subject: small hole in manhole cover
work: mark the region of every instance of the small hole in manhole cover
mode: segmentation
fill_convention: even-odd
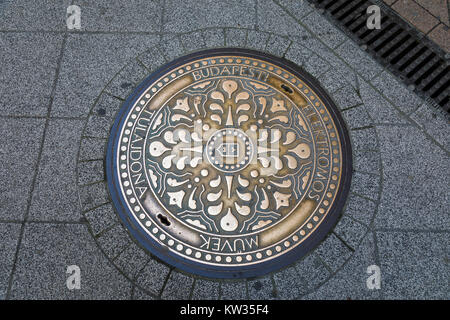
[[[290,94],[294,93],[293,92],[293,90],[291,88],[284,84],[282,84],[281,87],[284,91]]]
[[[197,52],[170,62],[143,81],[124,103],[109,137],[106,162],[106,172],[110,194],[119,215],[132,234],[150,252],[166,262],[185,271],[213,278],[252,278],[285,267],[303,256],[325,238],[338,219],[349,190],[352,164],[349,138],[338,109],[316,80],[298,66],[286,60],[254,51],[231,48]],[[255,282],[255,289],[260,291],[262,283]]]
[[[157,216],[159,220],[160,220],[163,225],[170,226],[171,223],[169,221],[166,216],[161,215],[163,214],[158,214]]]

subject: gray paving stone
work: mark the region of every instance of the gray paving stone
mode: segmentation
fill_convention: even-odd
[[[335,92],[344,87],[355,92],[354,94],[356,94],[355,89],[352,87],[348,85],[348,81],[347,76],[342,74],[339,70],[337,70],[332,66],[328,71],[321,75],[318,79],[322,87],[323,87],[331,94]]]
[[[375,213],[376,209],[376,205],[374,202],[354,194],[349,194],[348,201],[343,215],[347,215],[365,224],[365,225],[369,225]]]
[[[279,299],[286,300],[298,299],[299,297],[307,292],[307,287],[303,279],[302,280],[294,267],[289,267],[273,274],[274,279],[277,292],[277,296]]]
[[[274,33],[281,35],[287,36],[291,35],[302,36],[310,36],[310,33],[304,28],[290,15],[281,7],[272,1],[257,1],[257,18],[258,30],[263,31]]]
[[[312,55],[313,54],[311,50],[295,41],[294,41],[286,53],[285,58],[292,61],[293,62],[300,66],[302,66]]]
[[[79,161],[93,160],[97,160],[105,158],[104,157],[106,145],[106,140],[102,139],[90,138],[82,138],[80,147],[79,156]]]
[[[164,57],[158,46],[153,46],[155,47],[151,47],[146,51],[139,55],[137,59],[145,65],[148,70],[150,70],[150,72],[154,71],[161,66],[166,62]]]
[[[246,47],[256,50],[260,51],[264,51],[266,47],[268,40],[270,36],[268,33],[262,32],[255,30],[247,30],[247,40]]]
[[[377,150],[379,146],[378,139],[376,134],[376,130],[373,128],[366,128],[368,129],[351,130],[350,135],[352,142],[352,148],[355,150],[359,150],[363,151],[370,150]]]
[[[123,102],[123,101],[108,94],[103,93],[93,108],[89,117],[87,121],[86,127],[84,129],[83,136],[93,138],[101,138],[105,140],[109,137],[109,133],[112,125],[114,122],[114,117],[119,109]]]
[[[330,234],[315,251],[317,254],[334,272],[338,270],[352,254],[352,251],[339,239],[333,234]]]
[[[174,271],[172,271],[166,284],[161,295],[161,299],[180,300],[185,300],[189,298],[190,293],[194,280],[193,278],[184,274]]]
[[[81,120],[73,120],[56,119],[49,121],[48,127],[45,139],[38,173],[31,202],[29,217],[30,220],[36,220],[77,221],[81,218],[79,202],[76,185],[76,158],[81,137],[81,132],[84,122]]]
[[[410,91],[391,74],[386,70],[377,77],[370,82],[389,99],[396,106],[402,111],[406,113],[410,113],[418,108],[423,102],[423,100],[413,92]]]
[[[132,300],[156,300],[156,298],[148,294],[142,290],[136,287],[135,286],[134,291],[132,296]]]
[[[266,51],[276,56],[283,57],[289,46],[291,42],[292,41],[284,37],[273,35],[271,35],[269,39],[267,44]]]
[[[201,279],[197,279],[195,283],[194,288],[192,295],[192,300],[217,300],[219,296],[219,287],[220,283],[215,281],[210,281]]]
[[[83,212],[109,202],[108,194],[105,183],[102,182],[100,183],[84,186],[79,188],[80,199]]]
[[[376,232],[379,255],[381,261],[382,291],[385,299],[441,299],[448,300],[450,296],[448,288],[448,274],[449,270],[448,261],[448,249],[450,246],[450,238],[448,233],[406,232]]]
[[[303,65],[304,69],[314,77],[318,77],[326,72],[330,67],[330,65],[324,60],[314,53]]]
[[[121,34],[81,34],[71,33],[68,37],[60,71],[60,75],[58,80],[52,112],[52,116],[69,117],[81,117],[86,116],[96,98],[109,80],[128,62],[150,47],[156,44],[158,40],[158,36]]]
[[[0,242],[0,300],[5,300],[9,283],[9,278],[12,272],[16,250],[20,233],[21,226],[20,224],[4,223],[0,223],[0,234],[2,235],[2,239]]]
[[[221,300],[242,300],[247,299],[247,295],[246,282],[244,281],[225,281],[221,283],[220,292],[221,290],[221,297],[220,295]]]
[[[351,191],[368,198],[373,200],[377,200],[379,195],[380,189],[380,177],[376,175],[358,172],[354,172],[353,174],[351,186]]]
[[[124,32],[128,31],[151,32],[160,32],[162,8],[161,1],[154,1],[138,0],[130,1],[125,3],[113,1],[103,0],[93,2],[88,0],[78,0],[75,4],[79,6],[81,10],[81,31],[117,31]]]
[[[0,114],[7,115],[46,116],[50,102],[50,98],[63,38],[61,34],[49,33],[0,33],[0,59],[2,62],[2,70],[0,74],[0,83],[4,84],[2,87],[0,99]]]
[[[24,217],[26,210],[30,191],[31,192],[33,176],[37,166],[37,161],[44,128],[45,120],[41,119],[10,119],[1,119],[0,124],[0,154],[1,158],[0,165],[0,178],[3,182],[0,187],[0,219],[5,220],[20,220]]]
[[[362,101],[359,95],[354,89],[354,88],[348,85],[333,93],[332,96],[337,105],[341,110],[356,106],[357,105],[362,104]]]
[[[108,85],[105,89],[105,91],[116,97],[118,97],[125,100],[128,96],[133,90],[148,74],[148,72],[137,60],[133,59],[120,71]]]
[[[422,106],[411,115],[411,118],[423,129],[429,134],[448,151],[450,151],[450,140],[448,132],[449,124],[449,119],[439,113],[433,108],[427,104],[423,104]]]
[[[247,32],[245,29],[239,29],[233,28],[231,29],[225,29],[225,42],[227,47],[245,47],[246,42]]]
[[[220,28],[216,28],[214,29],[204,30],[203,33],[204,40],[205,42],[205,46],[209,48],[220,47],[226,46],[225,45],[225,41],[224,30]]]
[[[218,2],[218,1],[207,0],[200,2],[195,0],[177,1],[168,0],[165,4],[165,13],[163,30],[166,32],[183,32],[196,30],[201,28],[218,27],[234,27],[253,28],[255,24],[255,5],[253,0],[244,0],[239,2],[226,0]]]
[[[139,286],[148,291],[156,295],[159,295],[162,288],[169,273],[169,268],[165,265],[153,259],[150,259],[144,268],[139,274],[136,279],[135,283]]]
[[[350,129],[366,127],[372,125],[372,121],[364,107],[355,107],[357,108],[353,108],[343,111],[341,113],[347,124]]]
[[[390,124],[405,123],[407,122],[403,116],[385,99],[377,92],[366,82],[360,78],[360,92],[362,100],[367,111],[370,115],[375,123],[386,123]]]
[[[347,38],[344,34],[328,22],[325,17],[321,16],[317,11],[313,11],[308,15],[301,19],[301,23],[306,26],[314,35],[318,37],[326,44],[332,48],[336,48],[336,47],[344,42]]]
[[[97,239],[99,245],[105,253],[108,258],[114,259],[131,245],[132,242],[130,237],[127,232],[121,224],[116,224],[116,225],[102,233],[100,235]]]
[[[84,185],[106,180],[105,179],[104,174],[103,160],[94,160],[96,161],[81,162],[78,166],[78,185]]]
[[[204,48],[205,48],[205,43],[202,32],[200,31],[196,31],[196,32],[185,34],[180,35],[180,39],[182,43],[187,52],[194,51]]]
[[[363,240],[361,244],[349,261],[342,269],[337,272],[335,276],[324,284],[314,292],[304,297],[304,299],[321,300],[326,299],[335,300],[350,300],[373,299],[381,299],[381,290],[369,290],[366,284],[367,278],[370,276],[367,272],[367,267],[376,264],[375,255],[374,242],[372,233],[369,233]]]
[[[273,282],[271,276],[265,276],[265,277],[247,281],[248,292],[250,300],[271,300],[277,298],[277,294],[276,290],[273,285]]]
[[[365,79],[368,80],[372,79],[381,73],[384,68],[374,60],[365,52],[361,49],[351,40],[348,40],[336,49],[336,53],[352,67],[356,71]]]
[[[110,129],[114,121],[115,114],[116,114],[123,102],[123,101],[108,94],[102,93],[99,98],[92,110],[83,133],[84,136],[98,138],[102,138],[107,139],[109,136]]]
[[[84,215],[88,221],[92,231],[95,236],[101,232],[117,223],[118,221],[117,215],[114,212],[113,206],[109,203],[102,206],[100,206],[92,210],[85,213]]]
[[[43,30],[50,30],[54,31],[67,29],[65,14],[68,6],[71,4],[71,0],[65,0],[57,2],[50,0],[42,0],[38,2],[33,0],[11,1],[3,1],[0,5],[0,30],[26,30],[30,31]]]
[[[310,254],[295,264],[298,273],[307,286],[310,291],[316,288],[321,284],[325,282],[330,275],[330,271],[328,269],[315,253],[310,253]]]
[[[84,132],[84,136],[94,138],[102,138],[106,140],[109,136],[110,129],[113,123],[112,119],[109,117],[101,116],[94,114],[89,116]]]
[[[334,233],[349,246],[353,249],[357,248],[360,242],[367,232],[368,228],[362,224],[346,216],[343,216],[338,223],[334,229]]]
[[[104,92],[98,98],[90,114],[106,118],[112,123],[118,110],[119,110],[123,102],[123,101],[109,94]]]
[[[380,174],[381,166],[380,155],[378,151],[364,151],[354,150],[353,155],[353,166],[356,171],[376,174]]]
[[[313,11],[313,9],[309,4],[307,1],[303,0],[297,1],[299,0],[278,0],[278,3],[286,10],[290,12],[294,15],[297,20],[301,20],[301,18],[307,15],[311,12]]]
[[[340,57],[321,41],[311,35],[301,36],[292,36],[291,34],[290,38],[298,45],[308,49],[312,52],[320,56],[321,58],[329,63],[332,68],[330,70],[338,74],[342,75],[341,81],[346,85],[350,85],[357,90],[358,86],[355,70],[351,69],[351,66],[348,66],[341,57]]]
[[[111,265],[95,243],[85,226],[77,224],[54,224],[32,223],[26,225],[13,279],[10,299],[128,299],[131,294],[131,283]],[[65,284],[70,274],[66,273],[67,267],[73,265],[79,266],[81,271],[81,290],[69,290]]]
[[[148,254],[136,244],[133,241],[114,261],[114,263],[125,275],[129,277],[129,279],[134,280],[138,276],[140,271],[145,267],[148,262],[150,258]]]
[[[179,36],[168,35],[164,35],[161,39],[158,46],[160,50],[168,63],[169,62],[176,58],[181,56],[185,54],[185,51],[182,44],[180,39]]]
[[[378,212],[375,223],[377,227],[404,228],[436,229],[440,230],[448,225],[448,210],[450,203],[449,184],[450,186],[450,163],[448,154],[430,140],[414,126],[389,126],[377,128],[380,140],[384,179],[383,186],[383,191]]]
[[[341,76],[341,83],[346,85],[350,85],[354,89],[359,89],[359,84],[358,77],[355,71],[348,66],[330,52],[326,51],[324,55],[320,50],[319,52],[321,57],[329,63],[330,63],[332,69],[331,70]]]

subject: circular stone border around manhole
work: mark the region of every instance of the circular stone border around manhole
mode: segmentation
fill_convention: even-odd
[[[351,189],[347,202],[336,226],[318,247],[294,264],[260,279],[266,283],[272,283],[280,299],[295,299],[305,297],[322,287],[336,284],[332,281],[338,272],[343,272],[348,264],[359,259],[354,255],[368,246],[361,246],[372,238],[370,226],[376,215],[383,188],[380,142],[375,124],[373,98],[378,95],[370,86],[365,76],[357,73],[325,46],[316,40],[295,38],[289,39],[282,35],[249,29],[219,28],[196,30],[167,37],[156,45],[127,60],[114,76],[109,79],[90,107],[84,125],[76,167],[77,185],[82,215],[93,238],[110,263],[136,287],[136,292],[150,294],[149,298],[173,298],[172,285],[179,281],[192,287],[192,299],[221,298],[251,299],[261,297],[261,293],[251,290],[253,281],[243,279],[238,281],[206,280],[191,274],[183,276],[147,252],[132,238],[119,219],[111,204],[104,176],[104,165],[106,144],[116,113],[135,85],[144,79],[146,75],[173,58],[192,52],[190,44],[195,43],[196,49],[211,49],[226,46],[240,46],[245,49],[253,49],[286,58],[303,67],[320,81],[339,108],[349,130],[352,146],[354,166]],[[241,41],[237,45],[234,38],[225,37],[229,32],[240,31]],[[220,287],[220,293],[207,290]],[[196,40],[200,37],[205,39],[205,45]],[[274,46],[269,43],[284,44]],[[235,291],[230,295],[230,289]]]
[[[118,113],[109,138],[106,159],[107,182],[112,200],[121,219],[131,234],[150,252],[171,265],[188,272],[212,278],[245,278],[259,276],[277,270],[290,264],[299,259],[318,245],[325,237],[336,223],[346,201],[350,186],[352,169],[352,154],[349,136],[344,122],[337,107],[325,91],[315,79],[298,66],[287,60],[256,51],[233,48],[222,48],[196,52],[177,59],[160,68],[144,80],[127,99]],[[176,214],[161,209],[167,209],[156,196],[159,191],[154,191],[146,207],[138,206],[139,196],[129,197],[123,189],[123,179],[129,178],[129,173],[118,173],[122,169],[126,170],[130,168],[118,162],[130,158],[129,149],[119,143],[130,143],[131,138],[122,136],[127,130],[124,126],[135,128],[139,115],[160,91],[171,84],[170,78],[178,79],[177,75],[186,74],[202,66],[195,61],[206,61],[206,59],[222,59],[218,57],[229,57],[234,64],[239,60],[247,59],[262,68],[267,68],[267,79],[275,80],[280,86],[278,94],[286,87],[284,95],[293,93],[303,97],[314,108],[318,107],[317,114],[323,123],[333,123],[335,127],[328,125],[328,130],[336,130],[339,154],[332,159],[341,158],[338,183],[333,194],[330,190],[326,193],[332,203],[326,205],[329,209],[314,215],[319,209],[317,205],[297,227],[284,238],[278,239],[268,246],[273,246],[273,250],[265,250],[278,257],[258,258],[263,255],[258,249],[242,255],[249,261],[261,259],[257,264],[237,263],[232,266],[218,263],[222,261],[230,262],[235,255],[229,252],[226,258],[219,260],[220,255],[216,255],[215,263],[207,263],[213,252],[204,255],[198,246],[184,250],[186,243],[175,237],[174,229],[168,233],[164,223],[168,216],[171,221],[177,221]],[[153,142],[155,160],[160,155],[160,151],[166,148],[161,142]],[[175,194],[169,204],[185,209],[181,204],[182,198]],[[279,250],[281,243],[289,239],[298,239]],[[235,230],[224,227],[223,231],[228,238],[237,234],[226,233]],[[148,183],[149,187],[157,173],[152,171]],[[331,118],[320,118],[318,108]],[[147,124],[148,128],[162,119],[151,118],[153,122]],[[276,210],[284,206],[274,197],[276,201]],[[189,108],[189,105],[179,105],[180,110]],[[227,214],[223,213],[222,220],[231,214],[230,208]],[[326,203],[321,194],[319,204]],[[156,211],[148,209],[157,207],[158,202],[161,206]],[[135,122],[127,120],[129,116],[133,117]],[[150,117],[158,113],[159,109],[152,113]],[[231,97],[231,93],[224,88],[225,92]],[[204,85],[209,86],[204,82],[196,90]],[[302,194],[300,204],[304,203]],[[181,224],[177,230],[186,226]],[[161,187],[155,183],[154,188]],[[307,126],[312,124],[307,120]],[[136,191],[130,190],[130,195]],[[199,258],[205,256],[205,261]],[[231,148],[228,152],[235,150]]]

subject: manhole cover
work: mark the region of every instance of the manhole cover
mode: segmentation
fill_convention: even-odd
[[[304,255],[322,240],[337,220],[348,192],[351,172],[351,152],[348,136],[336,108],[330,98],[309,75],[288,61],[254,51],[235,49],[219,49],[199,52],[175,60],[149,76],[124,103],[112,129],[107,152],[107,178],[112,199],[121,218],[135,238],[152,253],[168,263],[186,271],[210,277],[233,278],[257,276],[283,267]]]

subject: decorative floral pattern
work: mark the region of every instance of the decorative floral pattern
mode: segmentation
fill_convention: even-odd
[[[225,79],[204,81],[186,88],[171,99],[154,115],[146,141],[146,166],[153,191],[165,207],[184,223],[204,231],[215,233],[243,234],[266,228],[289,214],[302,197],[309,184],[314,164],[312,159],[313,147],[311,129],[298,107],[278,91],[255,81],[230,77]]]

